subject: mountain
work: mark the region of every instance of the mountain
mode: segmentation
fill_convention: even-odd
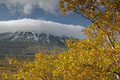
[[[35,32],[29,31],[24,32],[26,31],[16,31],[18,32],[13,32],[9,33],[11,32],[4,33],[0,33],[0,41],[3,42],[34,42],[44,44],[59,45],[64,45],[65,43],[65,39],[69,38],[66,36],[60,36],[44,33]]]
[[[32,53],[43,50],[50,51],[54,49],[58,49],[58,50],[65,47],[65,39],[70,38],[78,38],[76,39],[86,38],[86,36],[81,32],[83,28],[84,30],[85,28],[79,25],[62,24],[57,22],[48,21],[39,19],[38,20],[34,19],[20,19],[18,20],[0,21],[0,54],[15,54],[28,53]],[[39,48],[38,46],[39,44]]]
[[[15,31],[17,32],[12,32],[0,33],[0,51],[1,51],[0,53],[4,53],[4,54],[8,53],[6,54],[13,53],[24,53],[22,52],[27,53],[29,53],[34,52],[32,51],[36,49],[38,45],[42,45],[42,49],[44,45],[44,49],[45,47],[45,46],[49,48],[54,49],[56,47],[64,47],[65,43],[65,39],[66,39],[70,38],[64,35],[65,36],[59,36],[51,34],[46,33],[42,33],[33,31]]]

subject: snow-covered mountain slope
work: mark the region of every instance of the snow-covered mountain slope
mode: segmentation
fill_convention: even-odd
[[[0,54],[14,54],[29,53],[33,53],[39,50],[40,50],[40,51],[44,49],[44,51],[52,51],[50,50],[55,49],[64,48],[65,44],[65,39],[70,38],[66,36],[59,36],[46,33],[35,32],[33,31],[34,32],[30,31],[18,31],[16,32],[10,32],[4,33],[0,33]],[[37,46],[40,46],[40,48],[37,48]]]
[[[4,33],[0,33],[0,41],[4,42],[2,41],[7,42],[16,42],[14,41],[19,42],[34,42],[44,44],[61,45],[64,45],[65,43],[65,39],[70,38],[64,35],[65,36],[60,36],[44,33],[34,32],[30,31],[24,32],[26,31],[16,31],[18,32]]]

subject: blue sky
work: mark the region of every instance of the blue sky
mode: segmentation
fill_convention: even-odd
[[[84,27],[86,27],[90,24],[88,20],[84,19],[83,17],[78,14],[74,13],[70,12],[72,13],[68,13],[65,15],[60,14],[60,8],[59,10],[58,4],[59,0],[31,0],[30,4],[28,1],[30,0],[23,0],[25,1],[19,0],[0,0],[0,21],[16,20],[21,19],[27,18],[30,19],[44,19],[42,20],[57,22],[63,24],[79,25],[80,25]]]

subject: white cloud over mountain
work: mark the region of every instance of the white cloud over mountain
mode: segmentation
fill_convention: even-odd
[[[4,4],[9,8],[7,9],[11,9],[9,10],[15,12],[15,11],[22,12],[25,14],[30,14],[35,8],[39,8],[43,9],[43,10],[51,13],[55,13],[55,11],[58,7],[57,8],[59,0],[0,0],[0,4]]]
[[[85,37],[85,35],[83,35],[81,31],[84,27],[80,26],[71,25],[63,24],[55,22],[42,20],[28,19],[21,19],[17,20],[3,21],[0,21],[0,33],[4,32],[8,32],[23,31],[29,31],[42,32],[55,35],[61,36],[65,35],[69,37],[79,38],[80,39]]]

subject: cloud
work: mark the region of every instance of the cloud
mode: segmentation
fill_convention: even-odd
[[[72,37],[80,39],[85,37],[86,36],[82,34],[81,30],[85,28],[84,27],[77,25],[79,26],[71,25],[63,24],[55,22],[42,20],[28,19],[21,19],[17,20],[3,21],[0,21],[0,33],[5,32],[9,32],[24,31],[33,31],[43,33],[41,32],[51,34],[59,36],[61,36],[65,35],[69,37]]]
[[[13,11],[23,12],[25,14],[30,14],[35,8],[39,8],[43,9],[43,10],[54,14],[56,9],[58,8],[58,4],[59,0],[0,0],[0,4],[5,4],[9,10],[15,12]]]

